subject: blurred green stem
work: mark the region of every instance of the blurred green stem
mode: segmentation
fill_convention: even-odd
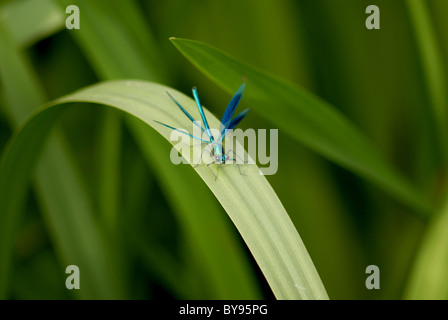
[[[120,117],[113,110],[105,110],[101,125],[99,135],[100,139],[99,164],[99,184],[98,188],[99,198],[99,209],[105,226],[114,238],[116,237],[119,202],[119,183],[120,161],[121,121]]]
[[[422,67],[426,83],[433,116],[436,126],[439,147],[443,165],[443,173],[445,173],[448,162],[448,139],[447,102],[448,100],[446,95],[447,83],[440,50],[436,37],[435,31],[431,22],[427,6],[424,0],[406,0],[407,5],[414,30],[419,52],[421,57]]]

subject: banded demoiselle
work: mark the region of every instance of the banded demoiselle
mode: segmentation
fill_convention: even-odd
[[[227,107],[222,118],[219,131],[221,133],[217,139],[212,134],[202,106],[200,102],[198,92],[195,86],[192,89],[193,95],[195,100],[205,128],[192,117],[185,109],[172,95],[167,92],[168,95],[171,99],[192,122],[208,135],[208,140],[205,140],[200,137],[198,137],[174,127],[155,120],[154,121],[164,126],[182,133],[209,145],[211,146],[212,150],[211,154],[213,161],[206,166],[208,167],[211,163],[224,164],[230,159],[229,155],[230,151],[225,154],[222,145],[226,136],[230,130],[235,128],[243,119],[250,110],[246,109],[233,118],[232,118],[237,106],[240,101],[246,86],[244,82],[239,88],[232,98]],[[217,179],[217,176],[210,170],[213,174]]]

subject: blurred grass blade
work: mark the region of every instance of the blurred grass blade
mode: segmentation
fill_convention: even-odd
[[[425,236],[420,247],[409,277],[405,294],[405,299],[433,299],[448,300],[448,247],[448,201],[446,201],[440,212],[432,218],[429,225],[426,230]]]
[[[248,166],[247,175],[243,177],[233,165],[221,168],[217,182],[206,167],[201,165],[195,169],[223,206],[234,223],[254,256],[277,298],[282,299],[327,299],[327,295],[314,266],[298,234],[285,210],[264,176],[259,175],[259,170],[254,166]],[[165,92],[169,90],[181,104],[191,111],[195,108],[195,103],[191,98],[162,85],[139,81],[113,81],[92,86],[59,99],[33,116],[12,140],[3,156],[0,166],[0,212],[9,217],[15,214],[14,207],[24,194],[27,179],[51,127],[70,102],[86,102],[102,104],[116,108],[137,118],[152,126],[168,140],[172,131],[157,125],[153,120],[168,122],[176,126],[188,128],[189,122],[171,101]],[[220,121],[206,111],[211,127],[218,127]],[[170,158],[167,152],[166,161]],[[11,188],[12,183],[17,187]]]
[[[110,233],[111,237],[117,239],[118,227],[118,212],[120,204],[120,183],[119,179],[120,167],[121,141],[121,120],[115,112],[108,110],[103,115],[100,123],[99,138],[99,158],[98,165],[99,169],[98,180],[98,197],[99,213],[102,217],[103,223]]]
[[[77,293],[83,298],[116,298],[125,297],[120,284],[120,278],[116,275],[114,265],[110,263],[109,256],[110,251],[103,240],[101,232],[94,219],[94,209],[86,192],[75,163],[71,160],[73,156],[59,132],[55,132],[53,136],[49,138],[42,157],[38,163],[36,173],[36,181],[38,200],[57,253],[61,259],[62,265],[75,264],[82,270],[84,281],[83,289]],[[29,65],[10,35],[0,22],[0,77],[3,91],[5,95],[5,107],[13,128],[20,125],[26,117],[45,101],[43,91],[38,84]],[[0,297],[7,297],[11,266],[11,259],[14,241],[14,230],[20,218],[19,204],[24,201],[19,197],[8,200],[18,202],[15,207],[0,211]],[[13,181],[17,196],[27,187],[23,184],[17,184]],[[13,162],[8,169],[12,175],[18,169]],[[23,151],[19,156],[26,158],[33,149]],[[12,187],[1,184],[3,189]]]
[[[0,20],[10,28],[11,35],[16,45],[21,48],[28,46],[62,29],[65,21],[64,11],[60,10],[53,0],[18,0],[4,3],[0,6]]]
[[[344,115],[324,101],[294,84],[245,64],[206,44],[196,41],[184,39],[170,38],[173,43],[181,53],[203,72],[229,93],[243,81],[247,81],[248,89],[244,100],[249,102],[253,111],[258,112],[293,137],[315,151],[335,162],[349,169],[372,182],[398,200],[413,208],[419,213],[427,214],[429,207],[427,200],[380,156],[378,152],[370,142]]]
[[[428,95],[433,118],[436,125],[435,129],[444,169],[445,177],[448,163],[448,139],[447,84],[445,69],[440,48],[429,12],[427,2],[418,0],[407,0],[406,4],[408,8],[422,62],[422,68],[425,78]],[[448,199],[445,186],[445,191],[441,192],[445,199],[440,211],[432,217],[426,229],[424,237],[412,267],[405,294],[406,299],[439,299],[444,300],[448,299]]]
[[[426,80],[427,91],[429,95],[430,106],[432,110],[433,117],[435,121],[439,147],[445,168],[448,164],[448,134],[447,89],[448,85],[445,74],[445,70],[441,53],[431,18],[429,14],[426,1],[422,0],[407,0],[406,2],[414,29],[416,39],[422,62],[423,70]]]
[[[124,73],[132,74],[134,78],[145,79],[149,75],[155,75],[157,70],[147,56],[143,56],[142,51],[137,43],[133,41],[134,37],[125,27],[120,24],[118,19],[113,18],[120,14],[113,11],[110,5],[109,1],[101,0],[93,1],[79,0],[75,2],[82,14],[81,21],[81,32],[73,32],[72,35],[81,44],[80,47],[97,72],[102,78],[113,79],[122,78]],[[70,0],[57,0],[62,9],[74,2]],[[113,35],[113,37],[105,36],[104,31],[109,35]],[[144,52],[151,56],[149,52]],[[96,50],[99,48],[103,50]]]

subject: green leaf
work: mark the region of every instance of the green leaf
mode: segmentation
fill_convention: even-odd
[[[247,81],[247,91],[244,97],[253,110],[268,119],[291,136],[322,155],[372,182],[396,199],[413,208],[419,213],[426,214],[429,210],[428,201],[403,177],[386,162],[367,138],[340,112],[323,100],[302,88],[290,82],[243,63],[208,45],[197,41],[184,39],[170,38],[173,43],[179,51],[207,76],[229,93],[233,92],[243,81]]]
[[[224,166],[220,168],[219,177],[216,181],[205,165],[199,165],[195,170],[218,199],[239,231],[265,276],[277,298],[282,299],[327,299],[327,295],[314,266],[296,230],[278,198],[264,176],[259,175],[259,169],[254,165],[249,165],[245,176],[241,175],[235,166]],[[62,98],[56,101],[31,117],[10,143],[0,163],[0,211],[7,217],[16,214],[18,199],[23,199],[26,184],[38,154],[52,126],[67,107],[65,103],[82,102],[103,104],[130,114],[151,126],[168,139],[171,133],[169,129],[156,124],[154,120],[166,122],[178,127],[188,128],[190,123],[172,102],[165,93],[168,89],[184,107],[191,112],[195,109],[195,102],[190,98],[165,86],[141,81],[113,81],[92,86]],[[207,117],[212,127],[218,127],[219,121],[206,110]],[[165,161],[170,161],[168,152]]]
[[[448,200],[437,214],[433,216],[425,231],[425,235],[417,255],[408,280],[404,298],[411,299],[437,299],[444,300],[448,299],[448,231]]]
[[[167,161],[170,148],[151,127],[133,117],[125,117],[145,158],[153,167],[162,189],[169,201],[171,207],[185,234],[185,241],[190,242],[190,246],[194,247],[195,257],[186,253],[185,262],[187,264],[194,260],[193,264],[198,267],[192,270],[200,280],[207,285],[207,297],[218,299],[260,299],[255,276],[234,236],[229,221],[224,216],[217,202],[195,172],[184,166],[173,170],[171,163]],[[171,276],[178,279],[180,273],[176,273]],[[189,278],[183,279],[188,282],[191,276],[184,274]],[[204,299],[204,295],[197,297]],[[173,269],[168,266],[164,268]]]
[[[182,167],[174,171],[167,165],[165,155],[170,150],[149,127],[130,117],[126,117],[124,121],[134,136],[144,156],[159,182],[177,219],[180,223],[184,232],[184,236],[196,250],[196,257],[187,256],[188,262],[195,259],[194,264],[204,266],[203,270],[191,269],[196,274],[197,282],[207,283],[207,291],[197,298],[211,297],[221,299],[253,299],[260,298],[259,289],[254,275],[242,248],[233,236],[230,223],[222,216],[222,212],[216,200],[210,197],[210,192],[195,173]],[[134,78],[155,81],[163,81],[162,73],[158,70],[165,66],[164,60],[159,58],[158,47],[145,25],[145,19],[140,13],[135,1],[108,0],[88,1],[81,1],[76,1],[82,13],[81,32],[70,32],[82,50],[98,77],[108,80],[116,78]],[[159,276],[166,282],[173,281],[166,276],[172,268],[166,265],[163,270],[159,268]],[[178,280],[178,286],[184,285],[182,275],[175,273],[170,276]],[[62,7],[72,3],[70,0],[58,0]],[[110,204],[105,209],[109,208],[110,214],[104,215],[113,217]],[[161,267],[164,263],[157,263],[153,268]],[[104,195],[102,202],[106,203],[108,197]],[[110,173],[102,176],[110,179]],[[112,33],[113,37],[103,36]],[[104,180],[103,187],[109,182]]]

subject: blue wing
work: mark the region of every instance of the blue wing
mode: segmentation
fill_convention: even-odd
[[[207,143],[211,143],[208,141],[206,141],[200,138],[194,136],[186,132],[182,131],[178,129],[163,123],[156,120],[153,120],[153,121],[162,125],[169,128],[184,134],[189,136],[193,138],[201,141]]]
[[[182,104],[178,103],[176,99],[168,92],[166,92],[171,99],[182,111],[190,120],[204,132],[205,132],[204,128],[195,120],[194,119],[181,105]]]
[[[221,132],[229,127],[231,120],[231,119],[240,100],[242,96],[245,89],[246,85],[244,82],[239,88],[232,98],[226,109],[222,119],[221,121],[220,130]]]
[[[235,117],[230,121],[228,127],[223,129],[221,132],[218,142],[220,142],[224,141],[225,137],[227,134],[226,130],[228,129],[229,130],[235,128],[243,119],[246,116],[250,109],[246,109],[243,111]]]
[[[197,105],[201,116],[205,126],[207,135],[210,137],[210,141],[213,142],[214,140],[214,139],[210,131],[210,127],[209,126],[206,118],[201,104],[199,98],[198,93],[196,87],[193,87],[192,89],[193,95],[195,99]]]

